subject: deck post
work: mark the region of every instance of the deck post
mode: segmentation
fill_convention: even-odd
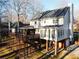
[[[55,57],[57,54],[57,41],[55,41]]]
[[[64,49],[66,49],[66,39],[63,43],[64,45]]]
[[[62,41],[62,48],[66,49],[65,48],[65,41]]]
[[[57,43],[58,37],[57,28],[55,28],[55,57],[57,54],[57,45],[58,41]]]
[[[46,52],[48,52],[48,40],[46,40]]]

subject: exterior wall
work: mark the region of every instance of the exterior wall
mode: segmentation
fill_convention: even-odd
[[[53,27],[44,28],[40,28],[43,26],[56,25],[57,25],[56,21],[53,21],[58,19],[58,25],[62,25],[60,28],[59,26],[57,30],[58,34],[58,38],[57,36],[58,40],[57,38],[58,41],[68,38],[69,38],[70,34],[69,33],[69,26],[70,20],[70,16],[69,12],[71,11],[66,11],[68,12],[64,15],[66,16],[63,16],[56,18],[55,17],[51,18],[44,18],[39,20],[41,21],[37,20],[32,20],[30,23],[31,26],[35,26],[33,27],[38,29],[36,29],[36,33],[40,34],[40,38],[43,39],[51,40],[55,40],[55,37],[54,39],[52,34],[54,33],[55,36],[55,33],[54,32],[56,31],[52,32],[54,29]],[[36,23],[35,24],[35,22],[36,22]]]
[[[55,33],[53,32],[55,32],[53,28],[40,28],[39,30],[40,38],[43,39],[50,40],[54,40],[55,38],[54,39]]]
[[[35,31],[35,34],[39,34],[40,33],[38,27]]]
[[[58,25],[63,25],[63,17],[60,17],[58,22],[58,24],[56,20],[58,19],[55,17],[51,18],[47,18],[41,19],[40,24],[40,26],[44,26],[55,25],[60,24]],[[49,20],[50,20],[50,21],[49,22]]]
[[[46,18],[42,19],[40,23],[42,23],[39,25],[44,26],[51,25],[55,25],[53,22],[53,18]],[[49,22],[49,20],[50,20],[50,21]]]
[[[31,20],[30,23],[31,26],[34,26],[34,22],[36,21]]]
[[[67,11],[66,15],[64,17],[64,26],[63,24],[64,32],[64,38],[69,38],[70,34],[69,33],[69,24],[70,20],[69,15],[69,11]]]
[[[61,17],[60,16],[58,24],[61,25],[65,24],[64,23],[64,19],[65,18]]]
[[[63,17],[60,17],[58,18],[58,23],[56,23],[56,21],[55,21],[57,18],[54,17],[54,18],[45,18],[41,20],[41,22],[40,22],[41,25],[40,26],[49,26],[49,25],[57,25],[58,24],[58,25],[64,25],[64,18]],[[49,32],[47,32],[47,36],[45,38],[50,40],[55,40],[55,38],[52,37],[52,35],[54,33],[50,32],[50,35],[48,35],[49,34]],[[64,35],[61,35],[61,32],[60,32],[60,37],[58,37],[58,41],[62,40],[62,39],[64,39]],[[64,31],[64,29],[63,26],[62,27],[58,27],[58,29],[59,31]],[[53,28],[52,27],[50,28],[48,27],[50,29],[51,32],[54,28]],[[55,31],[54,31],[55,32]],[[54,35],[55,35],[55,34]],[[50,36],[50,37],[49,37]]]
[[[31,20],[30,23],[31,26],[34,26],[34,28],[39,28],[40,24],[38,20]]]
[[[69,15],[69,11],[67,11],[67,12],[63,18],[64,18],[63,23],[60,24],[64,24],[62,25],[64,26],[58,27],[57,32],[58,30],[58,41],[69,38],[70,34],[69,33],[69,25],[70,21],[69,23],[70,20]],[[61,20],[61,22],[62,22],[62,21]]]
[[[61,27],[59,27],[57,28],[57,32],[58,36],[57,37],[58,39],[57,40],[59,41],[64,39],[64,29],[62,25]]]

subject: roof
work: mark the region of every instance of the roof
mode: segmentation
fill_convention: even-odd
[[[63,8],[52,10],[45,11],[36,15],[33,19],[34,20],[35,20],[48,17],[55,17],[64,16],[65,15],[69,8],[70,7],[67,7]]]
[[[0,18],[8,17],[6,16],[4,16],[0,15]]]
[[[19,27],[29,26],[29,24],[25,24],[19,21]],[[15,23],[11,23],[11,27],[15,28],[15,26],[16,28],[18,23],[16,21]]]
[[[23,26],[25,27],[20,27],[20,29],[34,29],[34,27],[32,26]]]
[[[46,27],[60,27],[64,25],[49,25],[47,26],[43,26]]]
[[[40,26],[43,28],[54,27],[60,27],[64,25],[48,25],[46,26]]]

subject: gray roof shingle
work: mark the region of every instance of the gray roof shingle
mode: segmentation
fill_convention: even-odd
[[[69,8],[70,7],[67,7],[58,9],[52,10],[50,10],[43,12],[39,14],[35,17],[34,16],[33,21],[35,19],[39,19],[49,17],[55,17],[64,16]]]

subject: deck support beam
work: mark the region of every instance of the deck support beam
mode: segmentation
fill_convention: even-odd
[[[57,43],[58,39],[58,30],[56,26],[55,29],[55,57],[57,54],[58,42]]]
[[[46,40],[46,52],[48,52],[48,40]]]
[[[55,57],[57,54],[57,41],[55,41]]]

